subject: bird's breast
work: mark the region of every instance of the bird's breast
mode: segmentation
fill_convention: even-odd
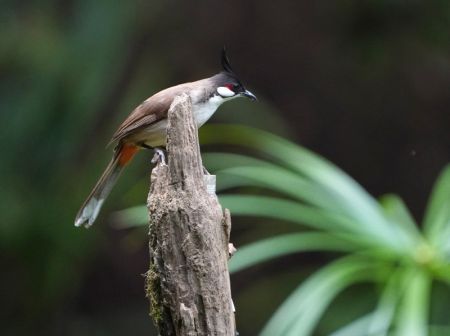
[[[142,130],[137,134],[134,135],[132,139],[135,142],[140,142],[145,144],[150,147],[157,147],[166,145],[166,135],[168,123],[167,117],[163,119],[150,125]],[[204,102],[193,103],[192,110],[195,122],[198,128],[202,126],[212,116],[223,101],[224,100],[218,97],[213,97],[208,100]]]
[[[222,99],[214,97],[213,97],[208,100],[204,102],[200,102],[195,104],[193,104],[193,111],[194,119],[196,123],[197,127],[201,127],[206,121],[208,121],[215,112],[222,102]]]

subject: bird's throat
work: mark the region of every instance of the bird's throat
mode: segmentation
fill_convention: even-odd
[[[193,104],[193,113],[194,117],[197,127],[201,127],[204,123],[210,119],[217,109],[224,101],[222,97],[215,95],[210,98],[206,101]]]

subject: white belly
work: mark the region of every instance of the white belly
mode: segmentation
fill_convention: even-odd
[[[145,129],[141,136],[143,138],[146,145],[152,147],[158,147],[166,145],[166,132],[168,121],[167,119],[163,119]],[[204,103],[200,104],[193,104],[193,110],[194,120],[198,129],[200,127],[205,123],[206,123],[215,112],[223,100],[221,99],[215,99],[213,98],[208,101]]]
[[[206,121],[208,121],[215,112],[219,106],[221,104],[214,102],[208,101],[208,102],[201,104],[194,105],[193,108],[194,119],[198,128],[202,126]]]

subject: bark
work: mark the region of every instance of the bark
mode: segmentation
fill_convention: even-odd
[[[228,265],[228,246],[231,223],[228,210],[223,211],[215,194],[207,193],[198,141],[198,133],[192,117],[192,106],[189,97],[184,95],[176,98],[169,111],[168,138],[168,165],[158,164],[152,172],[148,206],[150,220],[149,231],[150,267],[146,277],[146,294],[150,301],[151,314],[160,335],[234,335],[236,330],[232,306]]]

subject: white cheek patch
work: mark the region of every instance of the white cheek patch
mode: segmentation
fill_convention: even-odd
[[[235,93],[228,88],[226,87],[219,87],[218,86],[217,91],[221,97],[231,97],[235,95]]]

